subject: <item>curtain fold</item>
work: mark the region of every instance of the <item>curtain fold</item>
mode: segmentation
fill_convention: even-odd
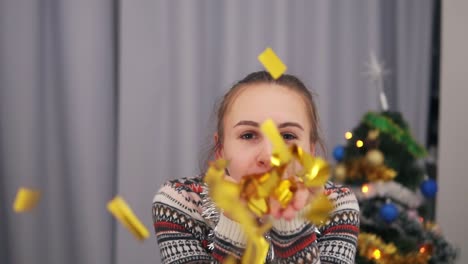
[[[111,263],[112,233],[112,219],[106,210],[106,202],[111,199],[115,191],[116,173],[116,108],[113,42],[114,31],[112,1],[89,1],[83,2],[61,1],[2,1],[0,9],[0,167],[1,219],[1,263]],[[13,213],[12,206],[18,187],[38,188],[42,193],[39,206],[30,212],[19,214]]]

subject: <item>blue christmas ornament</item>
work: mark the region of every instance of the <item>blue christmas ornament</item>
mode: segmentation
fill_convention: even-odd
[[[379,212],[382,219],[388,223],[390,223],[397,219],[399,213],[398,209],[395,204],[391,203],[386,203],[381,207]]]
[[[437,192],[438,186],[437,187],[437,182],[431,179],[427,179],[420,185],[420,189],[424,196],[428,198],[434,198]]]
[[[338,145],[334,148],[333,152],[333,156],[337,162],[339,162],[343,160],[345,154],[345,150],[344,146],[340,145]]]

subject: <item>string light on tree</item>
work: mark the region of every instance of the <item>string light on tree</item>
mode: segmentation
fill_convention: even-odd
[[[433,253],[433,245],[431,244],[424,244],[420,246],[419,251],[420,254],[429,254],[429,255]]]
[[[348,131],[348,132],[345,133],[345,139],[348,140],[352,139],[353,135],[352,133]]]
[[[419,253],[420,252],[422,254],[424,254],[426,251],[425,247],[420,247]]]
[[[364,142],[361,140],[357,140],[356,143],[356,147],[360,148],[364,146]]]
[[[381,251],[379,249],[375,249],[372,254],[372,256],[374,259],[379,260],[381,257]]]
[[[368,184],[364,184],[361,189],[361,190],[363,194],[367,194],[369,191],[369,185]]]

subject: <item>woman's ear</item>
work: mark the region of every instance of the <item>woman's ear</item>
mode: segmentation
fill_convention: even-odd
[[[222,148],[222,144],[221,144],[219,136],[217,132],[214,134],[215,154],[215,159],[219,159],[223,157]]]
[[[316,145],[315,143],[311,143],[310,146],[310,153],[312,156],[316,156]]]

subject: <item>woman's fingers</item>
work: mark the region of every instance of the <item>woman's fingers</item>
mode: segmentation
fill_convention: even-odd
[[[310,195],[308,189],[302,186],[295,192],[293,199],[289,205],[284,208],[281,205],[276,199],[272,198],[269,199],[270,212],[268,213],[272,216],[277,219],[283,218],[287,220],[291,220],[295,218],[298,211],[300,211],[306,204]]]
[[[292,202],[292,207],[296,210],[298,211],[302,209],[306,204],[310,195],[309,192],[309,190],[305,188],[301,188],[296,191],[296,192]]]
[[[270,211],[270,215],[277,219],[281,218],[281,206],[279,202],[275,199],[274,198],[270,198],[269,201]]]
[[[289,205],[282,211],[282,218],[287,219],[285,220],[290,220],[294,219],[297,213],[297,211],[293,206]]]
[[[296,210],[290,205],[289,204],[286,208],[282,208],[280,203],[275,199],[274,198],[270,198],[270,213],[268,213],[276,219],[280,219],[283,218],[287,220],[290,220],[294,218],[297,210]]]

